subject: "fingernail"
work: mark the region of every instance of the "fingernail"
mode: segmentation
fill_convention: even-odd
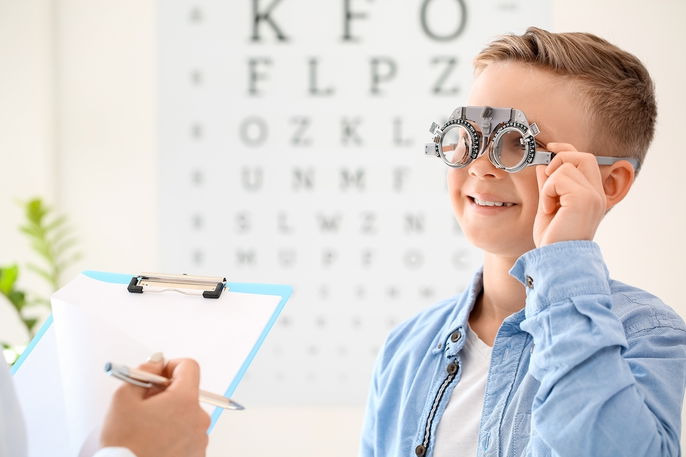
[[[162,353],[160,352],[156,352],[149,356],[149,357],[147,361],[150,362],[156,363],[161,362],[164,360],[164,357]]]

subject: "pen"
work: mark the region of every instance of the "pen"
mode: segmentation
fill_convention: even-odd
[[[105,372],[109,375],[126,382],[142,387],[150,388],[154,385],[167,386],[171,383],[171,380],[165,377],[134,368],[119,364],[109,362],[105,364]],[[243,406],[233,400],[220,395],[200,390],[199,395],[199,401],[230,410],[245,410]]]

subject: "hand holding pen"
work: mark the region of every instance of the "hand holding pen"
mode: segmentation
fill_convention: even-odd
[[[109,362],[105,366],[105,372],[109,375],[123,381],[142,387],[154,390],[148,390],[148,397],[165,389],[173,381],[169,378],[143,370]],[[245,409],[242,405],[231,399],[224,396],[201,390],[199,392],[199,401],[225,409],[232,410],[241,410]]]
[[[161,354],[155,354],[147,363],[140,365],[137,369],[168,378],[170,382],[166,388],[156,387],[148,388],[125,383],[114,393],[103,427],[100,439],[102,447],[127,447],[139,457],[204,457],[208,441],[207,430],[210,424],[210,419],[199,403],[199,388],[200,370],[196,361],[189,359],[170,360],[165,364]]]

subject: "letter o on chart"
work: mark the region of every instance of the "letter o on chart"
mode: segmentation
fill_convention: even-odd
[[[432,19],[441,21],[441,25],[452,17],[449,13],[450,9],[447,8],[449,3],[456,3],[457,10],[456,19],[457,24],[454,30],[450,33],[438,34],[429,25],[429,8],[430,4],[436,4],[436,0],[424,0],[421,7],[420,16],[422,29],[427,36],[437,41],[448,41],[456,39],[462,34],[465,29],[467,21],[467,9],[464,0],[439,0],[437,6],[440,9],[434,9],[434,13],[430,15]]]
[[[245,145],[252,147],[257,147],[263,145],[268,136],[268,127],[266,122],[261,117],[251,117],[244,119],[240,126],[240,138]]]

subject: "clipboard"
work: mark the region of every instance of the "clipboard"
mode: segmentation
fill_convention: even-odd
[[[103,365],[109,361],[134,365],[141,363],[153,352],[163,352],[167,358],[190,357],[198,361],[201,368],[201,388],[231,397],[292,293],[291,286],[250,283],[235,283],[215,278],[180,275],[127,275],[86,270],[51,296],[52,313],[11,370],[26,424],[29,447],[28,457],[72,457],[80,455],[97,434],[113,393],[122,383],[104,374]],[[209,406],[212,431],[223,410]]]

